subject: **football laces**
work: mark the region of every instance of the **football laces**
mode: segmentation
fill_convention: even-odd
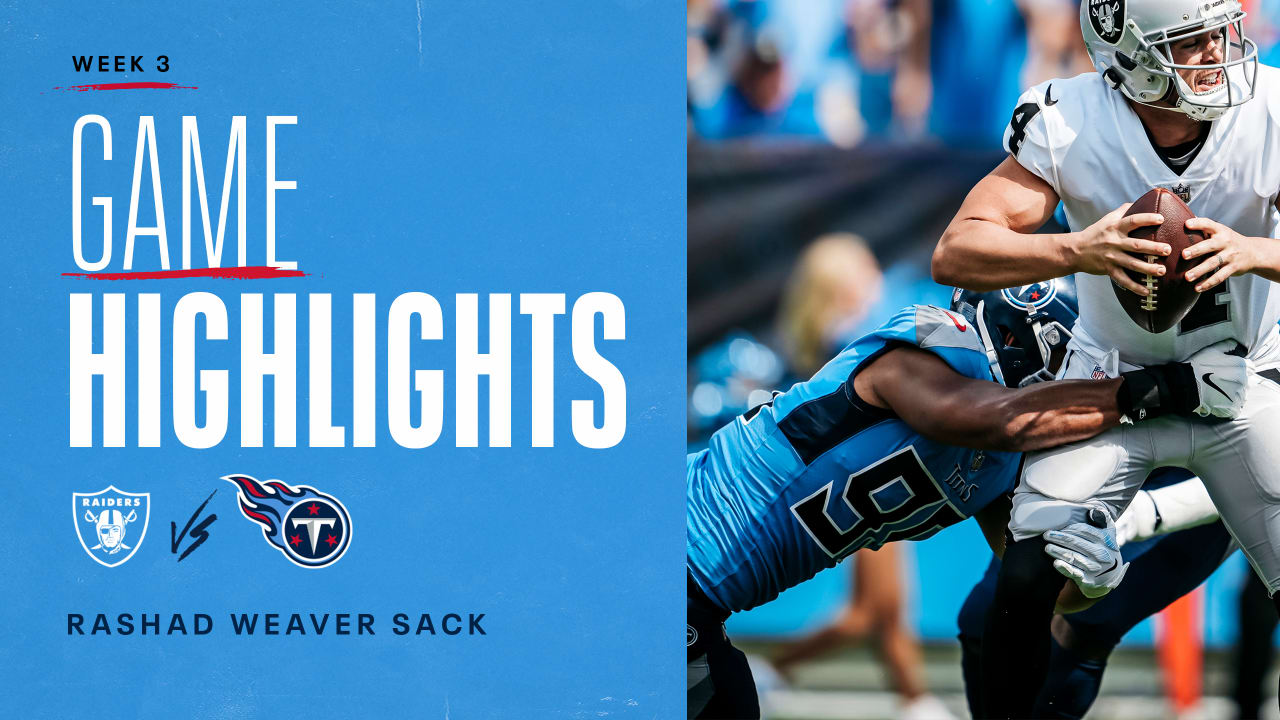
[[[1144,274],[1144,284],[1149,294],[1144,298],[1140,305],[1143,310],[1150,311],[1155,311],[1157,308],[1157,278],[1150,274]],[[1161,259],[1154,255],[1148,254],[1145,259],[1149,263],[1154,263]]]

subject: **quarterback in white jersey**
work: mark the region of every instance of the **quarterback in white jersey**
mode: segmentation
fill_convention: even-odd
[[[1015,119],[1005,131],[1005,144],[1019,165],[1050,186],[1062,203],[1071,231],[1084,231],[1124,203],[1160,186],[1180,196],[1198,217],[1210,218],[1244,236],[1273,239],[1280,228],[1280,212],[1275,205],[1280,187],[1280,70],[1262,66],[1257,71],[1255,99],[1230,109],[1209,125],[1201,146],[1180,175],[1162,160],[1129,102],[1096,72],[1040,84],[1022,94]],[[1121,363],[1142,365],[1181,361],[1200,349],[1229,338],[1244,344],[1253,360],[1277,359],[1276,329],[1280,314],[1280,287],[1261,276],[1245,272],[1210,289],[1187,318],[1170,330],[1158,334],[1141,331],[1120,307],[1109,276],[1076,272],[1076,284],[1080,300],[1079,342],[1102,354],[1117,348]]]
[[[1091,440],[1028,456],[1013,502],[1007,549],[983,639],[983,715],[1028,718],[1048,665],[1050,616],[1063,578],[1055,576],[1042,534],[1085,519],[1106,526],[1129,504],[1146,474],[1160,465],[1186,467],[1201,476],[1226,525],[1280,606],[1280,365],[1280,298],[1273,283],[1280,280],[1280,212],[1280,71],[1258,65],[1255,46],[1243,33],[1244,12],[1237,0],[1081,0],[1080,16],[1085,42],[1098,72],[1040,84],[1022,95],[1004,137],[1010,157],[974,187],[940,241],[932,260],[935,280],[975,290],[1022,285],[1074,273],[1081,309],[1058,378],[1102,378],[1143,365],[1178,361],[1214,344],[1248,356],[1250,370],[1205,372],[1184,380],[1239,395],[1241,401],[1220,418],[1156,420],[1117,428]],[[1125,314],[1114,294],[1112,282],[1145,297],[1149,292],[1125,272],[1164,274],[1147,256],[1168,256],[1168,244],[1129,237],[1130,231],[1164,221],[1150,212],[1123,217],[1129,202],[1157,186],[1181,195],[1197,216],[1185,225],[1204,234],[1182,257],[1204,259],[1186,275],[1202,296],[1180,324],[1159,335],[1143,330]],[[1102,594],[1120,582],[1127,566],[1118,562],[1076,580],[1086,594]],[[1062,202],[1071,233],[1035,234]]]

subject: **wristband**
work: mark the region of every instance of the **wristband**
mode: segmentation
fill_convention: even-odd
[[[1173,363],[1149,367],[1120,374],[1122,382],[1117,392],[1117,403],[1120,413],[1135,421],[1139,421],[1170,413],[1188,414],[1194,411],[1199,404],[1194,373],[1188,363]]]

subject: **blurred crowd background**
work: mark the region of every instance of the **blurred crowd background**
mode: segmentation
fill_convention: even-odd
[[[931,281],[928,261],[935,242],[970,187],[1005,157],[1001,139],[1019,94],[1032,83],[1093,71],[1080,37],[1077,2],[1067,0],[687,0],[689,351],[689,447],[696,450],[723,423],[809,375],[848,342],[884,322],[894,310],[912,303],[947,304],[951,291]],[[970,522],[951,529],[902,553],[907,601],[903,620],[928,643],[952,643],[959,604],[985,567],[990,552]],[[730,633],[770,641],[788,640],[828,626],[854,603],[849,573],[838,568],[786,593],[771,605],[731,618]],[[1238,554],[1211,579],[1197,600],[1201,636],[1209,650],[1231,648],[1239,636],[1237,607],[1248,568]],[[1246,33],[1258,43],[1263,63],[1280,62],[1280,0],[1246,0]],[[1129,634],[1127,645],[1151,647],[1160,629],[1149,621]]]

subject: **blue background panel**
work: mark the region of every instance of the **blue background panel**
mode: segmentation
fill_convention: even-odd
[[[656,2],[456,3],[407,1],[375,4],[325,3],[266,8],[262,3],[6,4],[0,53],[6,71],[0,139],[7,276],[0,311],[5,340],[1,432],[12,545],[0,559],[6,589],[0,617],[0,710],[19,717],[260,717],[318,712],[351,717],[676,717],[683,711],[680,673],[685,261],[683,88],[678,6]],[[278,258],[297,261],[306,278],[267,281],[185,280],[98,282],[71,278],[71,141],[75,120],[92,112],[112,122],[113,160],[101,161],[101,134],[90,128],[85,137],[85,237],[93,249],[102,230],[89,194],[114,197],[115,271],[120,271],[139,115],[153,115],[171,258],[176,262],[181,234],[181,116],[197,115],[211,212],[217,214],[231,116],[247,115],[249,265],[264,264],[265,116],[297,115],[297,125],[278,128],[278,176],[299,186],[278,194]],[[626,306],[626,339],[597,343],[627,380],[627,432],[617,447],[591,451],[572,441],[570,400],[599,399],[600,389],[573,364],[567,314],[556,319],[555,448],[530,448],[529,318],[512,311],[512,448],[488,448],[486,383],[481,382],[480,449],[453,447],[454,293],[479,293],[485,319],[488,293],[555,292],[573,299],[594,290],[615,294]],[[157,449],[68,448],[68,296],[72,292],[105,293],[126,293],[131,354],[138,292],[162,294],[162,446]],[[239,448],[237,387],[240,293],[298,293],[298,449]],[[334,419],[350,431],[352,293],[378,295],[379,431],[376,448],[307,449],[306,293],[333,294]],[[200,365],[232,370],[231,430],[222,445],[203,451],[182,447],[169,423],[171,314],[178,297],[194,291],[215,292],[227,306],[232,341],[198,343]],[[423,451],[398,448],[385,427],[386,310],[395,296],[412,290],[431,293],[443,306],[445,341],[414,343],[414,367],[445,369],[444,434]],[[342,560],[320,571],[291,566],[237,509],[229,472],[312,486],[343,501],[353,518],[352,544]],[[87,558],[66,515],[70,495],[109,486],[152,495],[146,540],[126,564],[108,569]],[[65,613],[210,613],[216,626],[208,637],[67,637]],[[377,636],[236,637],[226,617],[230,612],[374,613]],[[484,613],[485,636],[394,636],[390,616],[407,614]],[[169,550],[170,521],[181,525],[213,490],[210,540],[179,565]],[[71,55],[145,55],[147,72],[122,75],[74,73]],[[68,84],[144,81],[196,86],[195,90],[63,91]],[[155,239],[139,239],[133,269],[159,270]],[[130,353],[127,438],[134,446],[136,401]],[[152,224],[151,184],[145,170],[139,224]],[[234,264],[235,226],[230,218],[224,265]],[[169,73],[152,71],[159,54],[169,56]]]

